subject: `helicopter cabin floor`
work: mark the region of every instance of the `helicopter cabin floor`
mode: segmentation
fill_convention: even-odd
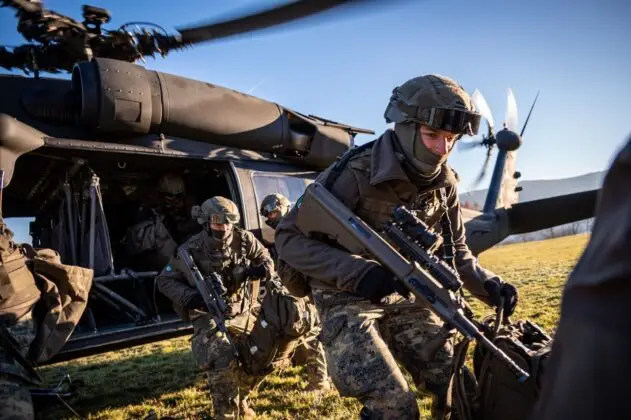
[[[216,195],[228,197],[241,206],[239,199],[232,192],[238,190],[228,162],[105,152],[52,149],[43,148],[23,155],[17,160],[11,182],[4,192],[4,213],[6,217],[34,217],[30,231],[34,248],[51,248],[59,251],[62,262],[94,268],[95,276],[88,306],[72,337],[56,361],[64,360],[76,351],[101,351],[126,342],[125,346],[186,334],[190,327],[179,321],[169,300],[156,290],[154,279],[156,271],[141,266],[138,259],[125,259],[122,241],[128,226],[132,225],[140,205],[154,205],[158,199],[156,188],[159,178],[167,172],[175,172],[183,177],[191,204],[200,204],[206,199]]]

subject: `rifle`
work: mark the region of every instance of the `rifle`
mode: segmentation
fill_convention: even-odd
[[[233,350],[235,357],[240,361],[240,355],[229,334],[225,322],[224,315],[227,309],[227,306],[221,297],[226,291],[219,274],[215,273],[211,273],[208,277],[204,277],[201,273],[193,259],[188,249],[184,246],[180,246],[177,251],[178,255],[184,264],[194,282],[218,328],[225,336]]]
[[[487,348],[493,356],[503,361],[516,376],[520,382],[524,382],[530,376],[484,335],[472,320],[472,312],[463,299],[455,293],[462,284],[457,274],[447,264],[443,263],[409,238],[402,229],[406,224],[409,233],[410,227],[416,228],[415,235],[423,242],[430,243],[431,232],[409,216],[414,216],[400,207],[394,213],[394,221],[386,224],[385,232],[410,260],[406,259],[367,224],[347,208],[321,184],[314,182],[305,189],[303,196],[296,204],[297,210],[296,227],[307,236],[317,235],[328,237],[353,254],[364,255],[372,255],[379,263],[390,271],[413,295],[411,299],[419,299],[449,326],[454,328],[468,340],[476,340]]]

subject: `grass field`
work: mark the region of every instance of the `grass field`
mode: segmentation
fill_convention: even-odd
[[[86,383],[67,403],[82,417],[92,419],[118,419],[143,418],[153,409],[159,417],[168,415],[178,418],[211,418],[211,404],[205,386],[204,374],[196,367],[190,354],[189,336],[49,366],[43,369],[44,376],[52,385],[67,371],[74,380],[80,379]],[[560,298],[565,281],[587,242],[588,236],[584,234],[536,242],[507,245],[493,249],[480,257],[481,264],[515,285],[520,291],[520,303],[513,319],[529,318],[548,331],[553,333],[558,317]],[[356,418],[361,406],[357,401],[340,397],[335,390],[319,397],[302,391],[306,384],[306,375],[303,367],[295,367],[268,377],[251,396],[251,405],[261,419],[341,419]],[[37,414],[39,419],[78,418],[60,403]],[[475,301],[469,301],[481,317],[491,312]],[[428,414],[428,399],[419,394],[419,403],[423,411]]]

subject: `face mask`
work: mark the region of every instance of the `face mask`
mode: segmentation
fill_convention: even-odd
[[[210,229],[211,235],[214,239],[218,240],[223,242],[226,238],[227,239],[230,234],[230,231],[226,230],[222,231]]]
[[[275,219],[276,220],[268,219],[264,222],[273,229],[275,230],[277,227],[280,221],[281,220]]]

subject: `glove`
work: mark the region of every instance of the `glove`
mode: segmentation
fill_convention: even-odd
[[[518,301],[519,295],[517,289],[511,284],[506,282],[502,282],[500,278],[496,277],[485,281],[482,285],[488,294],[490,302],[495,306],[500,306],[500,298],[504,297],[504,304],[503,309],[504,317],[508,317],[514,313]]]
[[[207,308],[201,294],[197,293],[193,294],[192,294],[186,302],[184,306],[189,310],[198,310],[207,311]]]
[[[260,278],[264,278],[266,275],[266,270],[264,266],[262,265],[258,265],[260,266],[251,266],[248,268],[246,273],[248,277]]]
[[[378,304],[384,297],[396,292],[405,297],[409,297],[409,290],[395,280],[389,271],[380,266],[375,266],[366,273],[360,281],[356,289],[356,293],[368,299],[373,303]]]

